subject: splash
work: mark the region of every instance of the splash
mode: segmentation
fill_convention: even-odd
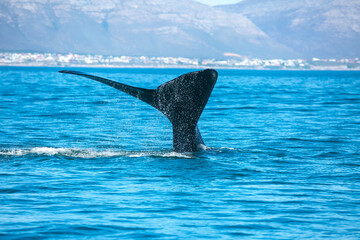
[[[125,151],[108,149],[104,150],[89,149],[67,148],[41,147],[34,147],[36,148],[24,149],[0,149],[0,156],[26,156],[31,155],[54,156],[58,156],[80,158],[101,158],[124,157],[134,158],[149,157],[175,158],[194,158],[193,154],[180,153],[165,151],[147,151],[149,152],[141,151]]]
[[[155,157],[172,158],[190,158],[188,159],[194,158],[194,155],[191,153],[186,153],[168,152],[136,152],[138,153],[133,153],[128,156],[131,157]]]

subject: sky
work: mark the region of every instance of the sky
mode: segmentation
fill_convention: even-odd
[[[242,0],[196,0],[196,1],[209,5],[213,6],[215,5],[219,5],[232,4],[240,2]]]

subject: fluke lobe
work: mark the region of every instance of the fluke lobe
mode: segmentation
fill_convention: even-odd
[[[172,124],[173,130],[173,150],[176,152],[195,152],[205,145],[197,125],[197,123],[215,85],[218,75],[217,71],[210,69],[187,73],[161,85],[156,89],[147,89],[135,87],[120,83],[107,79],[99,77],[76,71],[64,70],[58,72],[77,75],[89,78],[108,85],[130,95],[147,103],[163,113],[168,118]]]

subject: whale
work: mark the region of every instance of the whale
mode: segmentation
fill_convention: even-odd
[[[149,89],[136,87],[128,85],[108,79],[73,70],[64,70],[58,71],[61,73],[77,75],[91,79],[107,85],[132,96],[150,105],[164,114],[168,118],[172,125],[173,131],[173,151],[179,153],[200,151],[207,148],[202,137],[198,126],[198,122],[212,92],[218,77],[217,71],[213,69],[204,69],[206,70],[196,71],[184,74],[170,81],[163,83],[155,89]]]

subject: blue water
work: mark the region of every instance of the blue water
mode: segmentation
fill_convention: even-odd
[[[1,81],[0,92],[0,239],[293,239],[297,238],[328,239],[360,239],[360,72],[302,71],[252,71],[220,70],[217,84],[199,122],[199,126],[206,144],[211,148],[206,151],[193,154],[172,153],[172,130],[169,121],[150,106],[107,86],[81,77],[59,74],[57,68],[19,68],[1,67],[0,72]],[[191,70],[181,69],[76,69],[141,87],[152,88]]]

